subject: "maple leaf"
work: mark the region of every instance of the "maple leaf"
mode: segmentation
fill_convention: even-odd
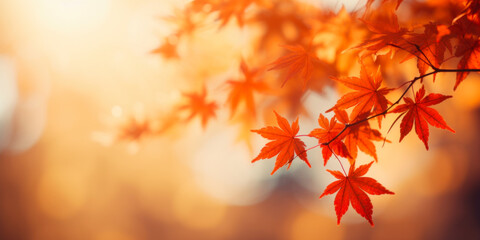
[[[202,126],[204,129],[209,119],[216,116],[215,111],[217,108],[217,104],[214,102],[207,102],[206,98],[208,94],[204,86],[201,93],[184,93],[183,95],[188,99],[188,103],[179,107],[179,110],[190,110],[190,114],[186,120],[189,121],[198,114],[201,119]]]
[[[355,49],[359,48],[365,50],[361,55],[364,56],[371,54],[380,55],[384,55],[390,52],[390,53],[394,54],[397,49],[392,45],[401,45],[405,42],[403,38],[409,31],[405,28],[400,28],[398,22],[397,16],[393,10],[388,10],[384,11],[377,11],[383,14],[378,16],[370,20],[362,19],[362,20],[366,25],[369,30],[374,33],[371,38],[356,46],[349,49]]]
[[[190,8],[195,12],[211,12],[213,6],[217,5],[219,2],[219,0],[193,0],[189,3],[188,7]]]
[[[349,77],[339,78],[333,77],[334,80],[356,91],[348,93],[340,98],[337,102],[335,106],[326,111],[329,112],[336,109],[343,110],[355,106],[351,114],[351,118],[354,119],[363,114],[368,113],[379,114],[383,112],[387,109],[389,101],[385,97],[385,95],[394,89],[388,88],[380,88],[382,81],[381,74],[378,67],[376,74],[372,76],[372,74],[368,72],[362,61],[361,64],[360,78],[356,77]],[[380,126],[382,115],[378,119]]]
[[[381,133],[377,130],[371,128],[369,122],[367,121],[352,125],[354,123],[362,119],[364,119],[366,114],[360,115],[355,119],[350,120],[346,111],[342,110],[335,110],[335,115],[338,120],[343,124],[350,124],[349,128],[346,129],[343,134],[345,140],[344,141],[349,154],[349,159],[350,163],[353,163],[357,157],[358,149],[363,152],[373,157],[377,161],[378,161],[375,144],[374,146],[373,141],[379,141],[383,140]]]
[[[298,77],[302,78],[304,83],[304,88],[307,83],[312,77],[313,67],[314,61],[319,61],[312,49],[306,49],[300,45],[283,45],[284,48],[291,52],[288,54],[279,58],[269,65],[273,65],[269,70],[274,70],[287,68],[288,69],[286,77],[282,84],[282,88],[287,81],[293,77]]]
[[[401,141],[411,130],[415,122],[415,131],[420,139],[423,141],[427,150],[429,149],[428,144],[429,131],[428,124],[438,128],[449,130],[454,133],[455,131],[447,125],[445,121],[439,113],[434,109],[427,106],[438,104],[451,97],[453,97],[434,93],[429,94],[425,98],[425,91],[423,86],[416,94],[415,101],[408,97],[404,97],[405,104],[401,104],[390,112],[406,114],[405,115],[402,120],[400,127],[401,136],[399,141]]]
[[[373,195],[394,194],[394,193],[388,190],[374,179],[369,177],[363,177],[368,171],[373,162],[373,161],[368,164],[362,165],[355,169],[355,165],[351,165],[347,176],[338,171],[328,170],[338,180],[328,185],[320,197],[321,198],[326,195],[333,194],[338,191],[334,201],[335,209],[337,217],[337,224],[340,224],[341,219],[348,209],[351,202],[352,207],[374,227],[374,224],[372,218],[373,210],[373,206],[370,199],[366,193]]]
[[[454,21],[458,19],[459,18],[466,16],[474,18],[478,18],[479,13],[480,9],[480,2],[476,0],[461,0],[461,2],[465,5],[465,9],[454,19]]]
[[[417,57],[417,67],[419,70],[420,75],[424,75],[431,66],[438,68],[444,61],[444,54],[447,48],[451,53],[452,47],[448,37],[444,37],[449,34],[448,28],[444,25],[439,25],[434,23],[430,23],[423,26],[425,27],[424,33],[412,33],[410,38],[408,40],[411,46],[407,46],[406,50],[411,53],[411,54],[402,61],[404,61],[413,57]],[[435,74],[434,77],[435,80]]]
[[[122,125],[118,133],[117,134],[117,139],[134,141],[138,141],[144,136],[149,134],[152,130],[149,122],[145,119],[138,119],[134,117],[129,117],[127,121]]]
[[[321,148],[322,148],[322,153],[324,160],[324,164],[325,166],[334,151],[336,155],[343,157],[348,157],[350,156],[345,145],[338,136],[335,140],[333,140],[337,135],[341,133],[341,132],[345,126],[341,124],[336,121],[335,117],[332,117],[330,121],[324,116],[320,113],[318,120],[319,126],[322,128],[317,128],[313,130],[309,133],[309,136],[317,138]],[[329,145],[325,145],[322,143],[327,143],[332,141]]]
[[[192,8],[186,8],[182,10],[176,9],[174,10],[173,15],[162,17],[162,19],[168,22],[172,23],[176,26],[177,30],[173,35],[179,38],[185,35],[190,36],[192,36],[195,31],[200,27],[201,27],[202,23],[197,19],[193,13]]]
[[[302,40],[307,39],[311,29],[305,21],[306,19],[304,15],[298,15],[299,10],[298,2],[290,1],[269,1],[273,6],[262,7],[253,17],[252,21],[257,25],[262,26],[261,36],[259,42],[259,49],[265,50],[271,46],[273,42],[277,42],[279,38],[283,42],[289,44],[293,44],[302,42]],[[291,29],[292,31],[286,31],[286,29]]]
[[[150,53],[155,54],[159,54],[165,58],[166,59],[178,59],[179,57],[177,50],[177,45],[173,43],[172,42],[169,38],[166,38],[164,42],[158,47],[150,52]]]
[[[458,64],[458,69],[480,69],[480,41],[470,38],[462,40],[463,48],[467,49],[463,53],[463,57],[460,53],[460,48],[457,48],[456,56],[462,56]],[[468,76],[469,72],[457,72],[455,86],[454,91],[462,81]]]
[[[458,45],[454,54],[457,57],[461,57],[457,67],[459,69],[480,69],[480,43],[479,39],[480,31],[480,20],[477,15],[464,15],[467,13],[459,15],[462,17],[458,17],[454,20],[454,24],[449,28],[452,34],[458,38]],[[459,71],[456,76],[456,82],[454,87],[454,91],[462,81],[468,76],[469,72],[465,72]]]
[[[265,84],[261,82],[255,81],[255,79],[259,71],[258,69],[249,69],[243,59],[241,60],[240,69],[244,76],[244,80],[240,81],[230,80],[226,82],[231,86],[231,90],[228,96],[227,102],[231,103],[230,104],[231,115],[233,115],[237,108],[238,104],[242,101],[245,103],[247,110],[255,115],[255,105],[253,96],[253,92],[263,92],[267,88]]]
[[[270,126],[256,130],[251,130],[251,131],[259,134],[263,137],[272,140],[264,146],[258,156],[252,160],[252,163],[262,159],[266,159],[271,158],[277,155],[275,166],[271,174],[273,175],[276,170],[289,163],[287,170],[289,168],[294,158],[294,153],[310,167],[311,166],[307,158],[307,155],[305,149],[305,143],[296,137],[296,135],[299,131],[298,118],[290,125],[286,119],[279,115],[274,110],[279,127]]]
[[[244,23],[244,18],[245,10],[251,5],[255,3],[259,3],[259,0],[229,0],[225,1],[220,1],[212,6],[212,12],[217,11],[219,15],[218,17],[221,22],[221,27],[225,26],[229,21],[231,17],[235,17],[239,26],[242,27]]]

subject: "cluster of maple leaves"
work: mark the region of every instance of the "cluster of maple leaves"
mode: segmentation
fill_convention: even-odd
[[[427,93],[422,82],[429,77],[434,81],[438,73],[453,72],[457,74],[453,86],[456,90],[470,72],[480,71],[480,2],[472,0],[413,1],[391,0],[368,0],[362,8],[348,12],[343,8],[337,13],[292,0],[193,0],[167,20],[176,24],[177,30],[170,35],[152,52],[172,61],[183,59],[178,46],[185,43],[183,39],[193,35],[211,15],[220,31],[228,25],[236,25],[240,28],[256,27],[262,29],[252,38],[251,45],[256,55],[250,58],[239,57],[241,78],[225,79],[229,93],[225,101],[230,110],[232,123],[241,125],[240,134],[247,142],[258,115],[260,105],[264,115],[271,114],[273,108],[278,126],[269,126],[252,131],[269,140],[252,162],[276,157],[272,174],[282,167],[290,164],[298,157],[310,167],[307,151],[317,147],[321,147],[324,165],[333,157],[337,159],[343,172],[328,170],[337,180],[328,185],[321,196],[337,193],[334,202],[338,224],[350,205],[373,226],[373,206],[368,195],[393,194],[374,179],[365,176],[373,163],[378,161],[374,141],[389,141],[380,133],[382,118],[395,113],[397,118],[388,131],[400,120],[400,142],[415,126],[415,132],[428,151],[429,125],[455,132],[432,106],[452,97],[437,93]],[[311,115],[302,107],[302,100],[308,92],[322,93],[326,86],[340,86],[350,89],[327,112],[334,113],[330,119],[321,114],[318,118],[318,127],[306,135],[299,135],[298,118],[290,124],[284,116]],[[198,116],[203,126],[216,116],[216,111],[221,105],[209,100],[205,86],[200,92],[184,93],[185,103],[178,106],[175,112],[188,112],[183,121],[189,121]],[[385,87],[393,84],[384,68],[395,63],[399,64],[410,59],[417,60],[418,76],[409,80],[402,80],[397,86]],[[356,166],[358,150],[372,157],[374,161],[364,165]],[[307,149],[302,137],[310,137],[318,140],[318,144]],[[360,64],[359,77],[348,75],[350,66]],[[397,11],[410,12],[410,17],[399,23]],[[389,95],[393,90],[402,92],[399,99],[389,99]],[[349,166],[348,174],[341,160],[347,158]],[[143,135],[135,130],[131,138],[137,139]],[[151,129],[144,127],[145,133],[152,133]],[[166,121],[170,127],[174,121]],[[407,96],[411,89],[413,97]]]

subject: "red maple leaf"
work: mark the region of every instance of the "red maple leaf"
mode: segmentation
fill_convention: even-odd
[[[306,49],[300,45],[283,45],[284,48],[291,52],[288,54],[279,58],[270,65],[274,65],[268,70],[274,70],[288,68],[287,74],[283,83],[282,84],[282,88],[286,82],[293,77],[298,77],[302,78],[304,83],[304,88],[308,81],[312,78],[314,61],[318,61],[318,59],[314,52],[311,51],[314,49]]]
[[[480,42],[479,38],[480,32],[480,18],[467,15],[459,15],[463,17],[456,18],[454,24],[450,28],[453,35],[457,36],[458,40],[458,45],[455,52],[455,57],[461,57],[457,67],[459,69],[480,69]],[[468,76],[469,72],[464,72],[461,71],[457,72],[456,81],[454,88],[454,91],[462,81]]]
[[[435,23],[431,23],[424,25],[425,28],[424,33],[412,33],[410,38],[408,39],[409,43],[405,47],[408,52],[411,53],[405,60],[409,59],[413,57],[417,57],[417,67],[421,75],[425,74],[431,65],[434,67],[439,68],[444,61],[444,54],[447,48],[451,53],[452,47],[448,37],[443,37],[449,34],[450,30],[444,25],[439,25]]]
[[[342,141],[340,137],[337,137],[334,141],[333,139],[342,131],[345,126],[342,124],[336,121],[335,117],[332,117],[330,121],[320,113],[318,120],[319,126],[322,128],[317,128],[313,130],[309,133],[309,136],[317,138],[321,148],[322,148],[322,153],[324,161],[325,166],[332,155],[332,150],[337,155],[343,157],[349,157],[349,154],[345,145]],[[322,143],[327,143],[332,141],[329,145],[325,145]]]
[[[456,17],[454,21],[458,19],[459,18],[466,16],[474,18],[478,17],[479,12],[480,8],[480,2],[476,0],[461,0],[462,4],[465,5],[465,9]]]
[[[370,199],[366,193],[373,195],[390,194],[395,194],[388,190],[374,179],[369,177],[363,177],[368,171],[373,162],[373,161],[368,164],[362,165],[356,169],[354,165],[351,165],[347,176],[338,171],[326,170],[339,180],[338,180],[328,185],[320,197],[321,198],[326,195],[333,194],[338,191],[334,201],[335,209],[337,217],[337,224],[340,224],[341,219],[348,209],[351,202],[353,208],[373,226],[374,224],[372,218],[373,210],[373,206]]]
[[[259,134],[263,137],[272,140],[264,146],[258,156],[252,160],[252,162],[259,161],[257,160],[271,158],[277,155],[275,166],[271,174],[284,165],[289,164],[287,169],[289,168],[294,158],[294,154],[303,159],[310,168],[311,166],[307,158],[307,155],[305,149],[305,143],[296,137],[296,135],[299,131],[298,118],[290,125],[286,119],[274,112],[278,123],[279,127],[270,126],[256,130],[251,130],[251,131]]]
[[[480,41],[469,38],[462,40],[462,44],[466,46],[457,49],[456,55],[462,56],[458,64],[458,69],[480,69]],[[457,72],[456,82],[454,88],[455,91],[458,86],[467,76],[469,72],[462,72]],[[459,54],[459,50],[464,48],[466,49],[463,55]]]
[[[456,132],[448,126],[442,116],[434,109],[427,106],[438,104],[451,97],[453,97],[434,93],[429,94],[425,98],[425,91],[423,86],[416,94],[415,101],[408,97],[404,97],[405,104],[401,104],[390,112],[406,114],[405,115],[402,120],[400,127],[401,137],[400,136],[400,142],[411,130],[415,122],[415,131],[420,139],[424,142],[426,148],[428,151],[428,143],[429,131],[428,124],[438,128],[450,130],[452,132]]]
[[[355,106],[351,114],[351,118],[355,119],[360,115],[367,113],[379,114],[383,112],[387,109],[389,101],[385,97],[385,95],[394,89],[388,88],[380,88],[382,81],[382,76],[378,68],[377,71],[374,75],[368,72],[364,64],[362,62],[361,65],[360,78],[356,77],[332,78],[335,80],[356,91],[348,93],[343,96],[337,101],[336,105],[327,111],[328,112],[336,109],[340,110],[344,110],[349,108]],[[381,116],[378,119],[380,125]]]
[[[243,101],[246,107],[249,112],[255,114],[255,104],[253,94],[253,92],[262,92],[266,90],[266,86],[263,82],[254,81],[259,71],[258,69],[249,69],[243,59],[241,60],[240,69],[244,77],[243,81],[230,80],[226,82],[232,87],[227,100],[230,104],[231,115],[233,115],[237,109],[238,104]]]
[[[345,140],[344,141],[349,154],[349,159],[352,164],[357,157],[358,149],[367,154],[371,156],[377,161],[378,161],[375,144],[374,146],[373,141],[379,141],[383,140],[381,133],[377,130],[371,128],[369,122],[365,121],[357,124],[352,124],[362,119],[364,119],[366,114],[360,115],[355,119],[350,120],[346,111],[342,110],[336,110],[335,113],[336,118],[343,124],[350,124],[349,128],[346,129],[343,134]]]
[[[189,121],[197,115],[201,118],[202,127],[206,128],[205,127],[209,119],[216,117],[215,111],[217,108],[217,104],[214,102],[209,102],[206,100],[207,94],[205,87],[204,86],[201,93],[184,93],[183,95],[188,99],[188,103],[179,107],[179,110],[190,110],[190,115],[185,120]]]

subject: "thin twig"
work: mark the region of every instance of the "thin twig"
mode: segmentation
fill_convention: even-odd
[[[395,44],[390,43],[388,44],[387,45],[395,47],[403,50],[415,56],[416,56],[414,53],[400,46]],[[426,60],[422,58],[417,56],[417,57],[426,64],[433,68],[435,67],[433,65],[428,59],[427,57]],[[419,49],[419,47],[417,45],[413,44],[413,45],[417,46],[417,49]],[[424,54],[421,50],[420,52],[424,55]]]
[[[334,137],[329,141],[325,143],[322,144],[324,145],[328,145],[335,140],[344,132],[349,128],[374,118],[380,116],[387,114],[390,109],[391,109],[401,101],[408,91],[413,85],[415,82],[424,77],[426,77],[433,74],[437,72],[438,71],[433,71],[431,72],[414,78],[407,87],[406,89],[400,97],[391,105],[385,110],[380,113],[376,114],[349,124],[345,124],[344,128]]]
[[[311,137],[311,136],[307,134],[302,134],[304,135],[297,135],[294,137]]]
[[[328,148],[333,154],[338,161],[341,167],[343,172],[344,172],[344,175],[347,176],[347,174],[343,166],[343,165],[338,157],[335,153],[328,144],[327,146]]]
[[[423,59],[404,48],[394,44],[387,44],[393,46],[406,51],[414,55],[428,65],[433,69],[433,71],[422,75],[415,78],[402,84],[399,88],[408,83],[410,83],[398,99],[386,109],[380,113],[375,114],[366,118],[359,120],[353,123],[347,123],[341,131],[330,140],[324,143],[319,143],[319,144],[305,150],[302,153],[310,150],[319,146],[327,146],[332,153],[338,161],[345,175],[347,175],[342,163],[339,158],[331,148],[330,144],[338,138],[349,128],[377,117],[388,114],[391,109],[395,106],[399,104],[409,90],[412,89],[413,85],[419,80],[434,74],[441,72],[480,72],[480,69],[441,69],[434,66],[430,61],[425,54],[418,45],[406,41],[415,46],[425,59]],[[304,136],[313,137],[309,135],[298,135],[295,137],[302,137]],[[392,125],[388,131],[387,134],[391,129],[394,126]],[[401,117],[400,115],[393,124]],[[386,136],[383,142],[385,143]],[[294,159],[297,157],[296,155]]]
[[[480,72],[480,69],[442,69],[434,68],[433,67],[434,71],[416,77],[410,81],[409,80],[410,83],[400,97],[391,105],[385,110],[381,112],[363,119],[357,121],[353,123],[345,124],[344,128],[336,135],[329,141],[324,143],[320,143],[312,148],[318,147],[318,146],[322,145],[327,146],[338,138],[349,128],[369,120],[380,116],[388,114],[391,109],[395,106],[398,105],[403,98],[406,94],[412,87],[417,81],[425,77],[427,77],[436,73],[443,72]],[[311,137],[313,136],[307,135],[296,135],[299,136],[306,136]],[[308,150],[304,150],[306,151],[310,150],[309,148]],[[404,85],[403,83],[402,86]]]
[[[292,158],[289,162],[291,162],[296,158],[302,154],[310,150],[320,146],[322,144],[318,144],[314,146],[304,150],[304,151],[301,152],[297,155]],[[310,136],[308,135],[297,135],[300,136]]]

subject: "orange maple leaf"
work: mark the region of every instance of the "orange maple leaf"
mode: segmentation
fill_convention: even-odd
[[[159,54],[166,59],[178,59],[179,57],[177,50],[177,45],[167,38],[165,38],[164,42],[159,46],[151,51],[150,53],[155,54]]]
[[[302,78],[304,83],[304,88],[307,83],[312,77],[314,61],[318,61],[318,59],[314,52],[311,51],[314,49],[306,49],[300,45],[283,45],[284,48],[291,52],[288,54],[279,58],[275,61],[271,63],[272,67],[267,70],[274,70],[288,68],[287,74],[283,83],[282,84],[282,88],[287,81],[293,77],[298,77]]]
[[[177,37],[178,38],[180,38],[185,35],[188,36],[192,36],[195,31],[200,27],[201,27],[202,23],[197,19],[193,13],[192,8],[186,8],[182,10],[176,9],[174,10],[173,15],[162,17],[162,19],[175,25],[176,25],[176,31],[173,35]]]
[[[123,123],[116,137],[119,141],[120,140],[139,141],[144,136],[149,134],[152,133],[152,129],[148,120],[144,119],[138,119],[132,116],[130,117],[129,117],[125,123]]]
[[[371,6],[375,0],[367,0],[367,3],[365,4],[366,10],[367,13],[370,10]],[[397,2],[396,3],[395,10],[398,9],[398,8],[403,1],[404,0],[392,0]],[[381,4],[386,4],[384,3],[390,0],[382,0]]]
[[[351,114],[351,119],[355,119],[360,115],[367,113],[379,114],[383,112],[387,109],[389,101],[385,97],[385,95],[394,89],[388,88],[380,88],[382,81],[381,74],[378,67],[376,74],[372,76],[372,74],[368,72],[364,64],[361,62],[360,78],[357,77],[331,78],[356,91],[348,93],[340,98],[337,102],[335,106],[326,111],[329,112],[336,109],[343,110],[355,106]],[[378,119],[380,126],[381,120],[381,115]]]
[[[321,198],[326,195],[333,194],[338,191],[334,201],[335,209],[337,217],[337,224],[340,224],[341,219],[348,209],[351,202],[353,208],[373,226],[374,225],[372,217],[373,211],[373,206],[370,199],[366,193],[373,195],[390,194],[395,194],[388,190],[374,179],[369,177],[363,177],[368,171],[373,162],[373,161],[368,164],[362,165],[355,169],[355,165],[351,165],[347,176],[338,171],[326,170],[339,180],[338,180],[328,185],[320,197]]]
[[[193,0],[189,3],[188,7],[194,11],[195,12],[205,12],[209,13],[212,9],[212,6],[214,6],[218,4],[219,2],[219,0]]]
[[[307,25],[305,16],[298,14],[302,7],[299,6],[298,2],[292,1],[269,1],[271,6],[259,8],[259,11],[255,13],[252,20],[250,21],[262,26],[261,36],[259,40],[259,49],[266,50],[273,44],[270,44],[279,40],[280,38],[282,42],[289,44],[300,43],[303,39],[308,39],[312,29],[308,23]],[[291,29],[295,30],[295,34],[290,34],[290,32],[284,29]]]
[[[309,167],[311,166],[307,158],[307,155],[305,149],[305,143],[295,136],[299,132],[298,118],[290,125],[286,119],[274,112],[278,123],[279,127],[270,126],[256,130],[251,130],[251,131],[259,134],[263,137],[272,140],[264,146],[258,156],[252,160],[252,162],[259,161],[257,160],[271,158],[277,155],[275,166],[271,174],[273,175],[276,170],[287,164],[289,168],[294,158],[295,153],[300,159],[304,160]]]
[[[244,77],[243,81],[230,80],[226,82],[231,86],[231,90],[228,96],[227,102],[231,103],[230,104],[231,115],[233,116],[237,108],[238,104],[242,101],[244,102],[249,112],[255,114],[255,104],[253,94],[253,92],[262,92],[267,89],[266,85],[262,82],[254,81],[259,71],[258,69],[249,69],[243,59],[241,60],[240,69]]]
[[[322,153],[324,161],[325,166],[334,151],[336,155],[343,157],[349,157],[349,154],[345,145],[338,136],[334,141],[333,139],[344,129],[344,125],[336,121],[335,117],[332,117],[330,121],[325,117],[320,113],[318,120],[319,126],[322,128],[317,128],[313,130],[309,133],[309,136],[317,138],[322,149]],[[329,145],[325,145],[322,143],[327,143],[332,141]]]
[[[349,161],[353,163],[357,157],[358,153],[358,149],[367,154],[371,156],[377,161],[378,161],[375,144],[374,146],[373,141],[379,141],[383,140],[381,133],[377,130],[371,128],[369,122],[367,121],[352,125],[354,123],[360,120],[365,118],[365,113],[363,116],[361,115],[355,119],[349,120],[348,114],[343,110],[336,110],[335,113],[336,118],[343,124],[350,124],[349,128],[345,130],[343,134],[346,147],[349,153]]]
[[[205,127],[209,119],[216,117],[215,110],[217,109],[217,105],[214,101],[210,102],[206,101],[207,93],[207,92],[204,86],[201,93],[184,93],[183,95],[188,99],[188,103],[179,107],[179,110],[190,110],[190,115],[186,119],[186,121],[190,121],[194,117],[197,115],[201,118],[202,127],[206,128]]]
[[[438,104],[451,97],[446,95],[431,93],[425,97],[425,91],[423,86],[416,94],[415,101],[408,97],[404,97],[405,104],[401,104],[391,111],[394,113],[403,113],[399,117],[405,114],[402,120],[400,127],[401,136],[399,141],[401,141],[411,130],[415,122],[415,130],[418,136],[424,143],[427,150],[429,149],[428,144],[429,131],[428,124],[443,129],[447,129],[454,133],[455,131],[447,125],[445,121],[439,113],[434,109],[427,106]]]
[[[404,41],[403,37],[408,33],[408,29],[399,27],[397,15],[395,13],[393,10],[379,11],[382,15],[377,16],[374,18],[369,20],[363,19],[362,20],[373,34],[371,38],[356,46],[349,49],[360,49],[364,50],[361,56],[365,56],[371,54],[380,55],[384,55],[388,53],[394,54],[397,49],[390,44],[399,45],[403,45]]]
[[[218,11],[218,17],[221,22],[221,27],[225,26],[229,22],[230,18],[235,17],[239,26],[242,27],[244,23],[244,18],[245,10],[252,5],[259,2],[259,0],[228,0],[226,1],[220,1],[217,3],[212,4],[212,12]]]

